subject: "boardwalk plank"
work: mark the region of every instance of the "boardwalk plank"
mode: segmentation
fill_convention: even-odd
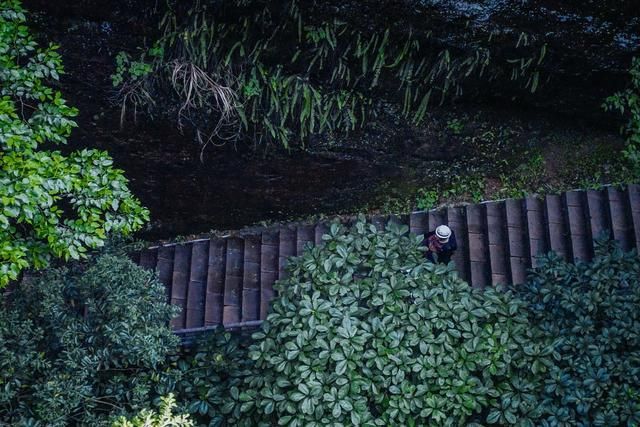
[[[564,194],[564,200],[569,226],[570,239],[573,257],[574,261],[579,260],[588,260],[592,258],[592,244],[590,239],[586,204],[586,194],[582,191],[571,191]]]
[[[590,234],[592,240],[600,238],[609,235],[610,237],[610,231],[611,225],[609,217],[607,200],[605,191],[601,190],[587,190],[587,202],[589,222]]]
[[[458,248],[452,257],[459,275],[463,280],[468,281],[470,280],[470,271],[468,267],[469,255],[469,246],[468,235],[466,225],[465,211],[464,207],[452,207],[447,209],[447,221],[448,225],[453,231],[456,237]]]
[[[525,200],[525,209],[526,213],[528,236],[529,240],[528,242],[530,263],[534,268],[537,264],[536,257],[549,251],[549,245],[547,239],[547,234],[545,224],[544,204],[542,200],[534,197],[527,197]]]
[[[173,269],[174,253],[174,246],[162,246],[158,248],[158,257],[156,269],[160,282],[164,283],[168,302],[171,302],[171,293]]]
[[[570,246],[568,226],[565,221],[565,217],[563,209],[561,197],[558,195],[547,195],[545,198],[545,212],[547,223],[548,237],[551,249],[568,262],[572,259]]]
[[[495,282],[524,283],[527,266],[535,265],[532,258],[553,248],[565,256],[586,259],[592,255],[592,236],[609,229],[626,249],[640,245],[640,186],[632,185],[623,190],[608,188],[602,191],[571,191],[559,196],[548,196],[543,200],[529,197],[524,200],[510,200],[422,212],[414,212],[407,216],[392,216],[391,221],[408,224],[413,233],[423,234],[442,224],[448,224],[457,234],[459,248],[453,259],[460,268],[460,275],[479,289]],[[174,330],[243,322],[250,324],[267,316],[270,302],[274,294],[273,284],[282,274],[286,259],[301,250],[306,242],[319,242],[328,225],[321,223],[315,226],[283,227],[278,230],[264,230],[261,234],[168,245],[141,251],[138,262],[146,268],[155,268],[159,278],[169,293],[171,303],[182,308],[183,312],[170,322]],[[377,223],[382,224],[387,218],[379,215]]]
[[[253,321],[258,320],[260,315],[260,295],[261,289],[260,284],[261,268],[260,264],[261,258],[261,235],[245,236],[244,255],[243,288],[242,303],[242,322]]]
[[[292,256],[295,256],[296,252],[296,230],[288,227],[284,227],[280,229],[279,236],[279,279],[284,279],[287,277],[286,266],[287,259]]]
[[[487,235],[491,274],[491,284],[507,284],[511,282],[509,275],[509,271],[507,253],[508,240],[506,230],[506,223],[504,202],[490,202],[485,204],[486,211]]]
[[[320,222],[315,226],[314,239],[315,245],[318,246],[324,243],[322,237],[324,235],[328,233],[329,229],[329,224],[325,222]]]
[[[628,199],[624,192],[613,187],[607,187],[607,197],[609,205],[609,214],[611,221],[613,237],[620,242],[622,249],[626,251],[630,250],[633,246],[632,238],[633,234],[633,230],[630,221],[630,214],[627,212],[628,206],[626,202]]]
[[[171,324],[174,330],[185,329],[186,311],[186,304],[190,271],[191,244],[180,244],[175,247],[174,258],[174,266],[172,278],[172,285],[171,304],[181,308],[181,313],[172,319]]]
[[[409,226],[409,220],[410,222],[409,215],[407,214],[390,214],[388,220],[390,222],[399,225],[405,225]]]
[[[425,235],[428,231],[428,216],[427,212],[421,211],[423,212],[415,212],[411,213],[410,218],[410,232],[417,235]]]
[[[206,290],[208,255],[209,241],[201,241],[191,244],[191,251],[190,274],[187,296],[188,295],[187,299],[185,325],[186,329],[199,327],[203,327],[205,322],[205,312]]]
[[[307,244],[315,244],[315,229],[314,225],[305,224],[297,227],[296,249],[296,255],[298,256],[302,255]]]
[[[631,216],[631,222],[633,226],[635,239],[635,246],[640,252],[640,185],[635,184],[631,184],[627,187],[629,202],[631,206],[630,210]]]
[[[205,326],[221,325],[223,321],[224,293],[226,270],[226,240],[222,239],[211,239],[209,245],[207,273],[207,290],[205,304]]]
[[[224,295],[223,324],[236,323],[241,322],[242,287],[243,281],[244,259],[244,240],[233,236],[227,240],[226,271]]]
[[[376,227],[379,231],[383,231],[385,228],[387,224],[388,217],[384,215],[382,215],[376,214],[371,217],[371,223],[376,226]]]
[[[428,212],[428,221],[429,227],[428,232],[433,231],[440,225],[447,225],[447,216],[446,209],[438,209],[436,210],[432,210]]]
[[[273,298],[274,294],[273,285],[277,279],[279,267],[279,234],[276,232],[265,232],[262,234],[261,251],[261,260],[260,269],[261,273],[260,286],[260,319],[265,319],[269,310],[270,302]]]
[[[478,288],[483,288],[490,284],[489,276],[490,270],[486,235],[485,216],[485,207],[482,205],[468,205],[466,208],[466,213],[469,247],[470,277],[472,286]]]
[[[522,199],[509,199],[505,201],[505,209],[507,228],[509,265],[512,281],[512,283],[517,284],[525,283],[526,279],[526,271],[530,266],[530,259],[525,227],[523,203]]]

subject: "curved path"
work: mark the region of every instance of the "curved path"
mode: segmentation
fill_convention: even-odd
[[[623,249],[640,248],[640,185],[630,185],[625,188],[606,187],[601,190],[570,191],[560,195],[550,195],[540,198],[511,199],[418,212],[399,216],[372,216],[370,220],[380,228],[389,220],[408,224],[412,233],[424,233],[441,224],[447,224],[456,231],[459,248],[453,257],[461,277],[479,288],[500,283],[524,283],[527,269],[536,265],[536,255],[554,250],[567,260],[589,260],[593,255],[593,239],[607,232],[621,243]],[[328,223],[313,224],[296,224],[245,231],[232,235],[159,246],[142,251],[137,261],[144,267],[156,270],[161,280],[167,287],[167,297],[174,304],[182,307],[182,313],[172,320],[172,327],[178,334],[187,335],[220,325],[230,328],[254,326],[266,317],[273,292],[272,284],[285,275],[284,267],[288,257],[302,253],[306,242],[319,243]]]

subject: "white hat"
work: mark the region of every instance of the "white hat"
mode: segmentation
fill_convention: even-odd
[[[444,243],[448,242],[449,239],[451,235],[451,229],[446,225],[441,225],[436,228],[435,233],[439,240],[443,242]]]

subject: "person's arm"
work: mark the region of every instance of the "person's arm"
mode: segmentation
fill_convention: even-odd
[[[434,254],[430,247],[430,243],[429,241],[431,236],[432,236],[436,233],[432,231],[425,235],[424,243],[427,248],[426,254],[425,255],[428,260],[434,263],[436,262],[434,256]]]

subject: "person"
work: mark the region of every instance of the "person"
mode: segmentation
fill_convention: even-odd
[[[457,244],[455,234],[447,225],[440,225],[433,231],[429,232],[426,236],[426,242],[428,250],[426,255],[429,260],[435,263],[440,263],[447,264],[451,259],[451,257],[457,248]]]

